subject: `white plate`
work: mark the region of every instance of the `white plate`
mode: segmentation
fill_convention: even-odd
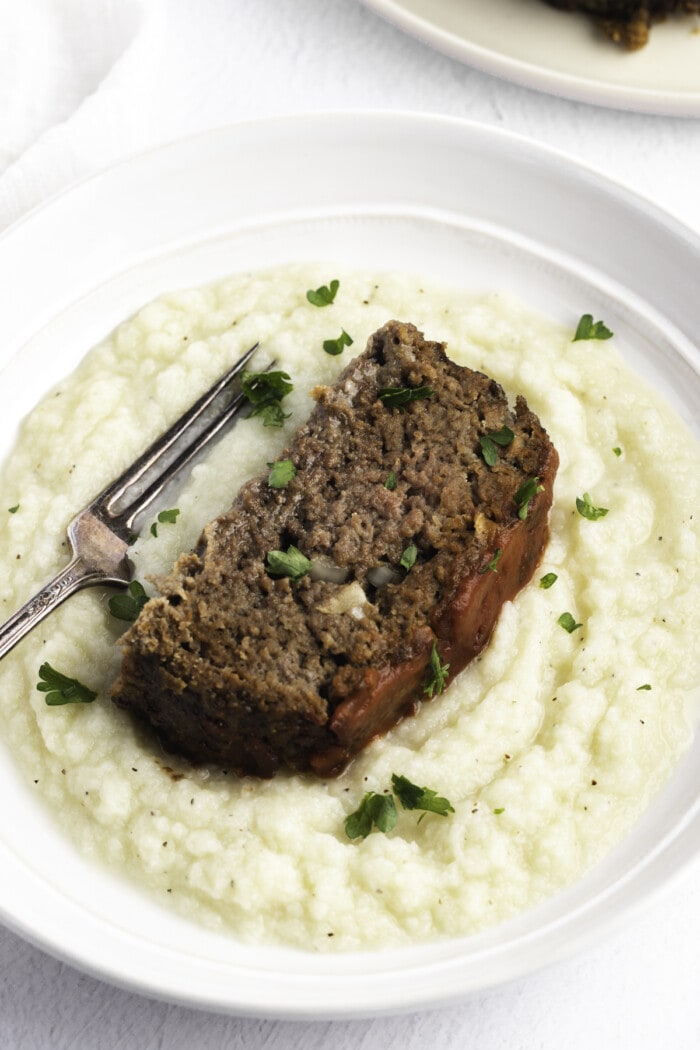
[[[366,6],[434,48],[486,72],[549,93],[596,104],[653,113],[692,116],[700,116],[700,17],[673,17],[653,28],[648,46],[631,54],[607,41],[586,16],[549,8],[542,0],[363,0]]]
[[[612,325],[632,364],[658,384],[698,434],[700,413],[699,355],[692,342],[700,328],[700,301],[696,287],[700,250],[698,239],[640,199],[556,154],[516,137],[457,121],[402,114],[331,114],[240,125],[177,143],[123,164],[64,193],[0,238],[0,287],[13,290],[0,305],[0,454],[8,449],[21,415],[112,326],[158,292],[248,267],[321,258],[358,265],[401,268],[479,289],[509,290],[570,325],[588,309]],[[189,1004],[243,1013],[290,1017],[338,1017],[412,1009],[440,1003],[516,978],[588,943],[632,911],[697,853],[700,838],[700,803],[694,770],[700,761],[700,742],[632,835],[602,865],[548,904],[484,935],[386,953],[327,956],[241,945],[234,939],[189,925],[128,884],[77,855],[17,773],[10,755],[0,751],[0,821],[1,919],[20,934],[83,969],[126,987]]]

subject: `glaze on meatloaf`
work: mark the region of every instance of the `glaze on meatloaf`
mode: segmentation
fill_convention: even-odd
[[[667,14],[679,13],[694,14],[700,13],[700,0],[545,0],[551,6],[565,10],[583,12],[593,17],[603,32],[615,42],[629,50],[639,49],[647,43],[652,24],[663,20]]]
[[[449,361],[442,344],[427,341],[413,325],[391,321],[370,338],[366,350],[345,369],[334,386],[315,389],[316,407],[281,458],[292,460],[297,473],[283,488],[271,488],[267,474],[245,484],[231,509],[206,527],[196,551],[181,556],[170,576],[157,580],[160,596],[149,601],[123,639],[122,673],[113,690],[114,701],[153,727],[165,748],[198,763],[213,763],[238,772],[268,777],[281,767],[335,776],[361,748],[421,706],[443,683],[430,671],[449,664],[448,682],[487,644],[502,606],[531,578],[546,542],[557,454],[540,422],[520,396],[511,411],[502,388],[493,379]],[[312,562],[312,571],[298,579],[271,574],[267,557],[270,551],[287,551],[292,544]],[[431,393],[394,406],[382,392],[423,387]],[[506,427],[514,434],[508,445],[494,443],[485,461],[481,439]]]

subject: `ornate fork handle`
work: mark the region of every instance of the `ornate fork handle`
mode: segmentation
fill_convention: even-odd
[[[80,557],[75,557],[71,562],[0,627],[0,659],[35,626],[69,596],[84,587],[106,581],[106,573],[86,566]]]

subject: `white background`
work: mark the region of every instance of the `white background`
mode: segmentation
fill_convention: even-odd
[[[394,109],[451,114],[516,131],[560,149],[639,191],[700,232],[700,121],[602,109],[541,94],[486,76],[436,53],[381,20],[354,0],[99,0],[0,0],[0,231],[64,186],[121,158],[175,138],[245,118],[333,109]],[[0,928],[0,1046],[9,1050],[134,1050],[219,1048],[409,1050],[477,1047],[481,1050],[608,1050],[684,1050],[700,1046],[700,865],[678,876],[638,917],[585,954],[510,986],[439,1011],[345,1022],[293,1023],[209,1015],[171,1004],[150,1001],[84,976]]]

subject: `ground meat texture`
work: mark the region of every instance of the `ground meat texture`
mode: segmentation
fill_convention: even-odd
[[[213,763],[247,774],[271,777],[280,766],[325,776],[339,773],[357,751],[426,701],[430,659],[434,649],[453,677],[485,646],[503,605],[531,578],[546,542],[557,455],[540,422],[519,396],[512,410],[495,380],[449,361],[441,344],[426,341],[413,325],[391,321],[371,337],[366,350],[345,369],[334,386],[315,389],[316,406],[281,458],[293,460],[297,475],[282,489],[271,488],[266,474],[245,484],[231,509],[206,527],[196,551],[182,556],[123,639],[122,674],[113,689],[113,700],[153,727],[165,748],[199,763]],[[314,571],[299,580],[271,576],[266,566],[267,553],[292,545],[313,561]],[[479,439],[507,425],[515,435],[508,447],[498,447],[496,465],[486,464]],[[387,388],[429,386],[432,395],[393,408],[379,395]],[[516,497],[524,482],[536,480],[534,496],[523,511]],[[416,561],[408,571],[400,562],[408,547],[416,547]],[[391,473],[396,487],[386,487]]]
[[[700,14],[700,0],[545,0],[552,6],[560,9],[583,12],[592,16],[604,33],[614,41],[629,50],[639,49],[647,43],[652,24],[663,20],[667,14]]]

